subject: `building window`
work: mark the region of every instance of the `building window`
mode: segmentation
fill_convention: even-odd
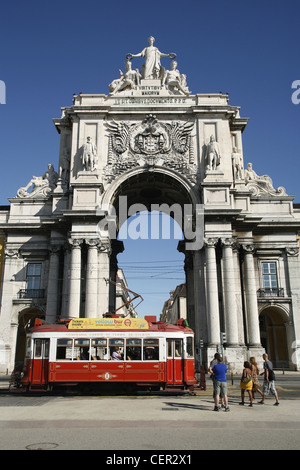
[[[40,289],[41,273],[41,264],[33,263],[29,263],[27,266],[27,275],[26,279],[27,283],[27,289],[30,290],[36,289]]]
[[[44,298],[45,290],[40,288],[41,282],[41,263],[30,263],[27,265],[26,280],[26,289],[20,289],[18,296],[20,299],[35,298]]]
[[[266,295],[277,294],[278,296],[278,286],[277,269],[276,262],[263,262],[262,265],[263,287],[264,291]]]

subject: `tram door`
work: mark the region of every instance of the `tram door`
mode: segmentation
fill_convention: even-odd
[[[35,339],[34,342],[33,359],[32,364],[32,368],[31,385],[45,385],[48,381],[48,376],[49,354],[49,339]]]
[[[172,385],[170,384],[177,385],[183,383],[183,339],[167,339],[167,384]]]

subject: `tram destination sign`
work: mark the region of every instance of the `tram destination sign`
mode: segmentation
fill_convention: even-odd
[[[148,322],[144,319],[134,318],[78,318],[72,319],[68,326],[68,329],[91,330],[105,329],[122,330],[130,330],[135,329],[148,330],[149,328]]]

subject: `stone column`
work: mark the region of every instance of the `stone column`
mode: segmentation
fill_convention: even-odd
[[[116,283],[116,279],[118,270],[118,266],[117,255],[124,251],[124,245],[122,241],[112,239],[111,242],[110,265],[110,269],[109,278]],[[111,283],[109,285],[109,312],[114,312],[116,309],[116,285]]]
[[[225,315],[225,321],[226,329],[225,329],[227,341],[228,346],[238,346],[238,326],[236,302],[236,288],[235,290],[236,283],[233,259],[233,250],[234,240],[231,238],[222,238],[223,266],[224,295],[225,299],[224,305]]]
[[[50,255],[49,272],[48,276],[47,295],[46,317],[46,321],[50,323],[54,323],[58,314],[58,293],[59,271],[59,254],[61,247],[59,246],[53,246],[49,249],[51,250]]]
[[[62,302],[61,317],[64,318],[68,318],[69,308],[69,287],[70,281],[69,277],[70,265],[70,246],[69,244],[65,244],[64,249],[64,260],[63,279],[62,298]]]
[[[109,240],[102,240],[99,245],[98,252],[98,262],[99,268],[98,273],[98,317],[102,317],[104,313],[105,314],[109,312],[109,289],[110,267],[111,245]]]
[[[81,245],[83,241],[82,239],[70,239],[69,242],[71,246],[71,250],[70,275],[69,300],[69,305],[68,318],[79,318],[80,314],[80,306],[81,284]]]
[[[98,293],[98,251],[99,239],[87,239],[86,243],[88,247],[87,261],[86,284],[85,314],[85,318],[97,318],[97,313],[98,305],[97,301]]]
[[[205,239],[205,243],[206,249],[205,248],[206,257],[206,278],[207,312],[208,332],[208,336],[209,346],[215,346],[220,344],[220,332],[219,309],[218,284],[217,274],[216,259],[215,247],[218,240],[217,238],[211,238]]]
[[[260,340],[259,319],[256,286],[255,276],[254,261],[253,256],[255,249],[253,245],[243,245],[244,252],[245,284],[246,295],[247,317],[248,340],[250,347],[260,347]]]

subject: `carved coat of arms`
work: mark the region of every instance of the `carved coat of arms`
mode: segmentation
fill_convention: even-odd
[[[136,123],[109,121],[106,123],[109,134],[108,157],[108,164],[106,168],[106,179],[110,181],[120,174],[127,170],[136,166],[152,166],[159,165],[170,167],[183,173],[190,179],[195,180],[195,173],[194,156],[191,133],[194,126],[194,122],[186,121],[159,122],[156,116],[150,114],[140,123]]]

